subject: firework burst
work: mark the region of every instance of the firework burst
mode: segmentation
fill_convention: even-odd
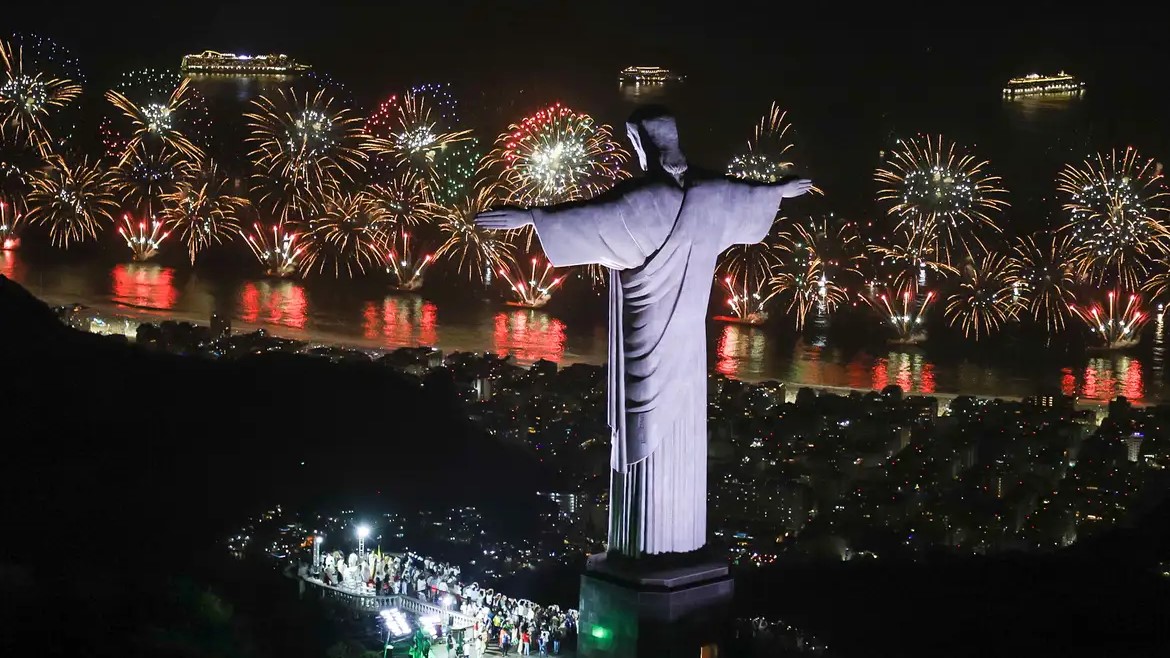
[[[860,296],[894,332],[893,344],[917,345],[926,339],[925,315],[928,308],[935,298],[935,293],[929,291],[920,295],[918,290],[907,287],[902,289],[879,287],[874,287]]]
[[[1146,279],[1151,260],[1170,250],[1170,234],[1165,223],[1167,194],[1162,181],[1161,167],[1152,160],[1143,160],[1135,148],[1129,147],[1122,152],[1112,151],[1106,156],[1099,154],[1084,161],[1083,166],[1067,165],[1057,176],[1058,191],[1065,197],[1063,207],[1068,214],[1068,222],[1058,230],[1071,236],[1076,249],[1075,255],[1077,271],[1097,285],[1116,285],[1133,290]]]
[[[599,125],[589,116],[557,103],[534,114],[511,126],[497,138],[494,149],[485,161],[485,167],[498,168],[506,202],[525,206],[548,205],[592,197],[628,175],[622,168],[629,155],[613,138],[609,125]]]
[[[180,237],[187,246],[190,260],[193,264],[197,253],[213,244],[219,244],[232,239],[234,235],[240,232],[239,216],[248,205],[247,199],[233,193],[229,179],[219,171],[217,164],[209,159],[185,168],[177,183],[174,191],[163,197],[164,218],[180,232]]]
[[[252,112],[245,114],[252,132],[247,140],[254,147],[249,156],[266,178],[284,182],[299,192],[307,189],[324,191],[334,189],[337,183],[352,181],[355,173],[364,169],[365,154],[360,149],[362,141],[361,121],[347,109],[337,107],[332,99],[326,96],[324,90],[300,96],[291,91],[280,90],[271,98],[264,96],[252,101]]]
[[[382,103],[366,122],[366,131],[370,136],[369,147],[377,157],[387,159],[399,168],[409,168],[422,172],[428,181],[437,181],[436,163],[441,161],[451,147],[470,138],[471,131],[454,129],[454,107],[452,101],[447,107],[429,102],[429,87],[417,87],[400,96],[393,96]]]
[[[1073,263],[1073,248],[1069,237],[1059,237],[1044,233],[1035,237],[1029,236],[1022,238],[1013,248],[1009,263],[1009,279],[1013,292],[1027,312],[1050,333],[1063,331],[1071,315],[1071,308],[1075,301],[1075,289],[1077,277]]]
[[[446,258],[455,263],[457,271],[466,273],[469,278],[482,277],[485,282],[489,273],[511,258],[513,246],[508,240],[508,236],[499,232],[482,229],[475,224],[474,217],[498,204],[499,197],[493,185],[478,185],[474,191],[455,205],[441,208],[437,215],[438,227],[444,241],[435,254],[435,258]]]
[[[174,192],[179,178],[179,170],[186,163],[177,152],[156,146],[149,146],[127,151],[124,158],[111,170],[111,181],[124,206],[141,216],[153,216],[160,208],[163,197]]]
[[[563,280],[564,276],[552,276],[553,268],[551,263],[536,256],[532,256],[526,268],[524,262],[509,258],[502,262],[498,270],[500,277],[507,283],[516,299],[507,303],[511,305],[534,309],[545,306]]]
[[[811,218],[795,225],[792,229],[781,234],[778,245],[783,254],[782,259],[787,264],[814,271],[818,282],[819,308],[826,313],[832,313],[838,305],[849,297],[848,288],[859,286],[863,279],[862,268],[866,261],[866,255],[856,223],[837,220],[831,215],[820,219]]]
[[[479,164],[484,154],[478,139],[473,137],[450,147],[435,163],[435,178],[429,183],[435,202],[442,205],[449,205],[466,195],[473,180]]]
[[[20,209],[7,201],[0,199],[0,251],[8,251],[16,249],[20,243],[19,230],[23,224],[24,216]]]
[[[52,152],[53,140],[45,122],[54,113],[67,106],[80,96],[82,89],[81,85],[64,78],[54,77],[26,66],[23,46],[0,41],[0,119],[0,132],[12,132],[12,138],[32,144],[44,158]]]
[[[769,301],[777,292],[772,286],[770,278],[750,279],[746,276],[738,277],[732,274],[727,274],[720,281],[727,295],[727,304],[732,316],[716,316],[716,319],[744,324],[759,325],[767,321],[768,317],[766,306]]]
[[[426,270],[434,260],[434,254],[416,255],[412,247],[412,238],[406,230],[398,230],[389,238],[385,266],[386,272],[391,275],[394,281],[394,287],[399,290],[410,291],[418,290],[422,285]]]
[[[118,230],[119,235],[124,239],[127,245],[131,249],[133,260],[139,262],[146,261],[157,255],[161,244],[170,234],[166,227],[166,221],[153,218],[149,221],[144,219],[136,222],[128,214],[123,216],[122,223]]]
[[[792,126],[787,120],[787,114],[774,101],[768,113],[762,117],[755,128],[753,137],[748,141],[746,150],[734,156],[728,166],[727,174],[742,179],[772,183],[795,173],[795,164],[791,161],[789,151],[794,147],[789,134]],[[820,189],[813,187],[810,191],[815,194],[822,194]]]
[[[948,277],[958,273],[958,269],[940,259],[934,248],[934,243],[924,234],[899,229],[883,244],[870,244],[868,249],[873,258],[871,263],[876,271],[875,278],[898,289],[909,288],[915,290],[926,283],[928,273],[941,277]]]
[[[306,273],[315,270],[320,274],[330,270],[335,277],[340,277],[343,271],[349,278],[364,272],[367,266],[379,261],[385,237],[386,222],[382,212],[370,196],[364,192],[350,193],[333,193],[325,197],[318,210],[312,217],[306,237],[307,247],[302,264],[302,270]]]
[[[1151,294],[1151,299],[1159,302],[1164,305],[1170,295],[1170,259],[1164,258],[1158,261],[1154,266],[1156,273],[1151,276],[1142,287],[1142,290]]]
[[[794,166],[788,153],[793,146],[788,134],[792,125],[786,121],[786,113],[774,102],[768,114],[764,115],[756,126],[753,138],[748,141],[747,150],[734,156],[728,167],[728,174],[739,178],[764,182],[775,182],[792,173]]]
[[[961,328],[965,336],[977,340],[996,332],[1004,324],[1015,317],[1020,307],[1019,301],[1013,289],[1009,258],[1003,255],[988,253],[978,263],[971,259],[964,266],[961,280],[956,291],[947,298],[945,315],[951,325]]]
[[[36,145],[26,140],[21,139],[0,129],[0,194],[15,199],[24,199],[30,191],[33,174],[44,165],[45,161]]]
[[[1139,294],[1111,290],[1106,295],[1105,304],[1094,302],[1084,306],[1071,306],[1072,311],[1091,331],[1103,344],[1105,349],[1124,349],[1135,346],[1140,342],[1142,327],[1149,321],[1149,314],[1144,310]]]
[[[37,172],[32,183],[32,190],[28,198],[28,221],[48,226],[51,244],[65,248],[88,238],[96,238],[99,229],[112,218],[117,209],[116,197],[109,172],[95,162],[91,163],[88,159],[70,160],[60,156],[51,156],[45,168]]]
[[[382,213],[384,219],[392,228],[411,227],[431,222],[435,207],[429,198],[427,182],[411,168],[401,171],[386,183],[373,186],[369,192]]]
[[[845,293],[842,289],[826,287],[822,281],[819,269],[810,264],[787,263],[775,271],[769,283],[772,293],[765,301],[773,295],[784,303],[786,313],[794,317],[796,329],[803,328],[809,311],[819,308],[824,308],[826,297],[831,296],[833,306],[843,301]]]
[[[129,123],[130,129],[125,137],[108,122],[104,123],[101,131],[108,155],[119,157],[123,164],[137,151],[143,149],[173,152],[186,159],[200,159],[204,153],[189,137],[187,133],[193,131],[205,138],[209,119],[203,97],[190,86],[189,80],[180,78],[175,74],[150,71],[139,71],[128,75],[119,89],[107,91],[105,97],[120,114],[122,121]]]
[[[984,252],[981,233],[1001,231],[995,217],[1009,205],[1002,197],[1007,193],[1001,186],[1001,179],[984,171],[988,163],[965,153],[954,143],[945,141],[941,135],[936,139],[925,137],[899,141],[899,148],[891,152],[882,167],[876,170],[875,179],[883,186],[878,193],[877,200],[888,206],[888,213],[899,219],[898,230],[929,236],[928,240],[935,242],[934,251],[945,261],[949,263],[974,253],[969,243],[973,242]]]
[[[736,281],[745,282],[761,282],[770,277],[772,269],[780,265],[783,251],[778,245],[776,238],[772,236],[770,231],[769,236],[759,243],[734,245],[723,252],[719,259],[715,276],[729,276]],[[783,219],[778,217],[774,222],[774,227]]]
[[[281,222],[267,227],[258,222],[253,225],[251,232],[245,236],[246,243],[263,266],[267,275],[275,277],[287,277],[297,272],[301,264],[301,258],[306,248],[300,241],[300,235]]]

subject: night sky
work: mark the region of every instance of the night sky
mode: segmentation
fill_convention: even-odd
[[[62,10],[56,2],[26,2],[5,12],[5,28],[48,34],[76,49],[89,69],[123,69],[175,61],[184,53],[203,49],[289,52],[344,79],[375,69],[403,76],[434,78],[569,74],[596,69],[610,72],[634,62],[650,62],[701,74],[745,65],[799,79],[826,76],[839,81],[885,75],[894,68],[932,75],[944,71],[999,80],[1008,74],[1063,67],[1086,74],[1106,67],[1136,80],[1163,67],[1162,31],[1157,20],[1143,20],[1137,8],[1115,17],[1104,5],[1024,16],[1007,7],[984,3],[933,3],[927,11],[908,11],[890,3],[604,2],[426,2],[336,3],[99,2]]]
[[[832,210],[855,215],[873,212],[870,180],[880,150],[913,133],[944,134],[995,162],[1015,193],[1013,204],[1032,223],[1043,220],[1043,202],[1059,164],[1095,151],[1133,144],[1163,160],[1170,147],[1162,116],[1170,101],[1161,23],[1134,10],[1121,15],[1100,6],[1043,13],[987,3],[937,3],[914,12],[890,3],[601,2],[548,2],[218,3],[214,2],[96,3],[63,11],[51,3],[24,3],[5,15],[5,29],[49,35],[75,52],[88,79],[83,108],[105,110],[96,90],[113,86],[125,72],[146,67],[176,69],[183,54],[209,49],[246,54],[285,52],[345,85],[360,113],[390,94],[420,83],[451,82],[460,103],[460,119],[486,136],[556,100],[612,125],[621,125],[631,108],[618,97],[617,71],[632,64],[666,66],[688,76],[680,97],[664,100],[679,117],[684,148],[696,164],[719,168],[751,134],[751,128],[774,100],[792,113],[795,162],[832,194]],[[1085,80],[1090,91],[1086,112],[1063,120],[1039,119],[1021,132],[1002,111],[999,90],[1009,76],[1064,69]],[[1044,133],[1029,141],[1031,128]]]

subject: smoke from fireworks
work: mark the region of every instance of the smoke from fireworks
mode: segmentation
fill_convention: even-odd
[[[925,316],[928,308],[935,298],[933,291],[920,295],[917,290],[907,287],[901,289],[875,286],[861,297],[894,332],[895,336],[893,342],[901,344],[917,344],[926,338]]]
[[[1098,285],[1116,285],[1133,290],[1145,280],[1151,260],[1170,250],[1170,236],[1165,222],[1167,193],[1163,184],[1161,169],[1152,159],[1142,159],[1136,149],[1128,147],[1122,152],[1112,151],[1107,155],[1099,154],[1084,161],[1082,166],[1067,164],[1057,177],[1058,190],[1065,196],[1063,207],[1068,215],[1068,222],[1058,230],[1071,236],[1076,249],[1075,256],[1078,273]]]
[[[506,202],[525,206],[548,205],[592,197],[628,175],[622,168],[629,155],[614,139],[609,125],[599,125],[588,115],[556,103],[512,125],[498,137],[486,165],[498,169]]]
[[[1050,333],[1063,331],[1071,314],[1070,306],[1075,303],[1075,287],[1077,279],[1072,260],[1073,248],[1069,237],[1058,237],[1046,233],[1035,236],[1024,236],[1013,248],[1009,263],[1009,281],[1024,309]]]
[[[414,291],[421,287],[427,269],[434,260],[434,254],[427,254],[417,255],[413,250],[413,241],[411,235],[406,230],[398,230],[389,238],[385,266],[386,272],[391,276],[397,289],[407,291]]]
[[[438,212],[438,226],[444,242],[436,252],[436,258],[448,258],[455,263],[457,271],[466,273],[469,278],[480,277],[485,280],[491,270],[496,269],[510,257],[513,249],[506,234],[487,230],[476,226],[474,219],[479,213],[488,210],[498,203],[499,198],[494,186],[480,184],[475,191],[453,206],[441,208]]]
[[[69,160],[60,156],[51,156],[47,165],[35,175],[28,201],[30,222],[48,226],[51,244],[65,248],[88,238],[95,238],[103,223],[111,222],[118,207],[109,172],[95,162],[91,163],[87,158]]]
[[[336,193],[326,196],[309,223],[309,231],[305,237],[307,247],[301,268],[306,272],[316,269],[320,274],[330,270],[334,277],[339,277],[343,271],[349,278],[365,271],[367,266],[379,261],[386,227],[383,213],[371,197],[364,192],[351,193]]]
[[[254,147],[249,156],[264,176],[289,184],[298,195],[306,190],[324,191],[334,189],[337,183],[352,181],[355,174],[364,168],[365,155],[359,148],[362,140],[361,121],[345,108],[341,108],[321,90],[311,95],[306,93],[302,97],[291,91],[280,90],[274,97],[263,96],[251,102],[252,111],[245,114],[251,133],[247,140]]]
[[[54,113],[67,106],[80,96],[82,90],[81,85],[68,79],[53,76],[46,72],[35,70],[25,63],[22,45],[14,45],[8,42],[0,42],[0,121],[0,133],[13,133],[7,137],[32,144],[43,158],[52,152],[54,140],[45,121]]]
[[[546,305],[563,280],[564,276],[552,276],[553,267],[551,263],[534,255],[528,262],[506,259],[500,266],[498,270],[499,275],[509,286],[516,299],[508,304],[529,308],[540,308]]]
[[[1006,192],[1001,186],[1001,179],[984,171],[987,163],[965,153],[954,143],[944,141],[941,135],[934,139],[922,136],[909,140],[899,140],[899,148],[891,152],[882,167],[875,172],[875,178],[882,186],[876,199],[888,206],[888,214],[898,217],[898,230],[929,236],[941,260],[951,263],[962,257],[984,251],[981,233],[1001,231],[995,216],[1009,205],[1002,197]],[[979,246],[972,250],[971,242]]]
[[[997,331],[1002,325],[1014,317],[1019,309],[1018,299],[1014,295],[1009,259],[1001,254],[988,253],[978,263],[971,259],[966,264],[957,290],[947,298],[945,315],[951,325],[961,328],[965,336],[977,340]]]
[[[1149,314],[1144,310],[1139,294],[1111,290],[1106,295],[1106,300],[1103,305],[1095,302],[1082,306],[1072,306],[1071,310],[1108,349],[1122,349],[1134,346],[1140,341],[1140,330],[1149,321]]]
[[[245,236],[246,243],[263,266],[268,276],[285,277],[292,275],[300,268],[302,255],[306,247],[300,242],[300,235],[281,222],[268,227],[257,222],[252,226],[252,231]]]
[[[162,242],[171,234],[166,229],[166,222],[155,218],[149,220],[143,219],[136,222],[128,214],[123,216],[122,225],[118,228],[118,232],[132,251],[133,260],[140,262],[151,259],[157,254]]]
[[[180,232],[180,237],[187,246],[190,260],[193,264],[197,254],[211,245],[230,241],[234,235],[240,232],[239,215],[248,205],[248,200],[233,193],[229,179],[220,172],[216,163],[210,159],[185,168],[176,185],[176,189],[164,197],[164,218]]]

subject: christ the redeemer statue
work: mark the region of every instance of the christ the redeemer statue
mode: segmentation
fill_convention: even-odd
[[[811,188],[811,180],[796,180],[773,184],[761,184],[720,176],[705,176],[689,169],[679,145],[676,121],[664,108],[650,107],[637,110],[627,123],[627,132],[646,176],[624,182],[591,200],[533,209],[503,208],[482,213],[475,219],[478,227],[512,231],[532,224],[550,262],[557,267],[598,264],[611,268],[609,340],[608,420],[612,433],[609,552],[632,557],[696,551],[706,543],[707,410],[706,313],[718,254],[733,244],[760,243],[769,232],[782,199],[802,195]]]

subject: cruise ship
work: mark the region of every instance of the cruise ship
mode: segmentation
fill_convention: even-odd
[[[1060,94],[1067,95],[1080,93],[1085,89],[1085,83],[1078,80],[1073,76],[1062,71],[1057,75],[1043,75],[1035,73],[1022,77],[1010,79],[1003,90],[1003,96],[1010,98],[1025,96],[1051,94]]]
[[[249,75],[290,74],[297,73],[309,69],[309,65],[301,64],[284,54],[272,54],[253,56],[217,52],[208,50],[202,53],[185,55],[182,59],[181,68],[182,73],[220,73]]]
[[[620,72],[619,79],[621,83],[650,84],[663,83],[673,81],[682,81],[684,76],[674,73],[667,69],[659,67],[652,67],[632,66],[624,69]]]

